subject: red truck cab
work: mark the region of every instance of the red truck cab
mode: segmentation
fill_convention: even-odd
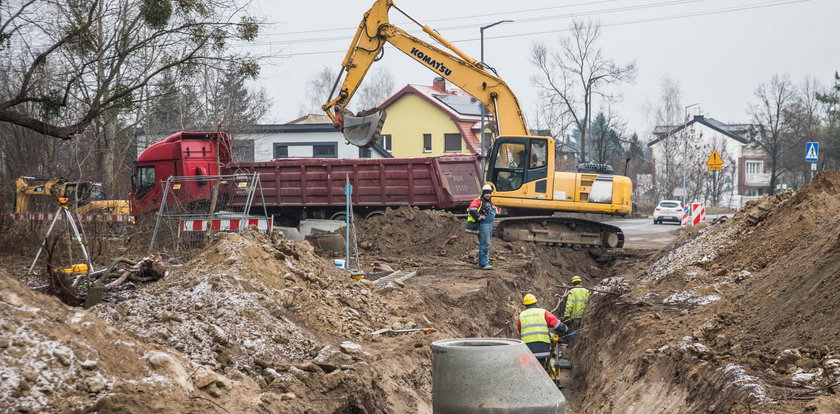
[[[131,214],[137,216],[158,209],[162,199],[165,182],[171,176],[220,175],[220,166],[216,162],[216,151],[220,148],[219,161],[223,166],[232,162],[229,137],[223,133],[191,132],[178,132],[161,141],[150,146],[139,155],[135,163],[135,172],[132,176],[132,187],[129,197],[131,208]],[[210,198],[211,185],[199,185],[185,188],[185,193],[179,195],[180,200],[205,200]]]

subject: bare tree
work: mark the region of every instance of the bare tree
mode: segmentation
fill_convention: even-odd
[[[533,107],[534,109],[527,114],[528,124],[539,130],[549,131],[551,136],[562,140],[569,133],[569,129],[574,122],[569,113],[563,106],[556,101],[556,97],[551,95],[542,93],[541,91]]]
[[[597,43],[600,36],[600,23],[593,21],[575,21],[570,26],[571,35],[560,38],[558,48],[552,49],[542,44],[535,44],[532,48],[532,62],[538,67],[538,74],[532,77],[532,81],[541,91],[542,95],[556,97],[555,101],[565,107],[573,119],[580,133],[578,150],[583,160],[587,153],[588,132],[592,110],[593,98],[598,97],[605,103],[613,102],[618,98],[606,90],[608,86],[619,82],[632,81],[635,77],[635,63],[620,65],[605,56]]]
[[[326,103],[336,79],[336,72],[325,65],[317,72],[312,74],[307,81],[306,98],[306,105],[310,114],[315,113],[322,113],[321,107]],[[301,115],[305,115],[303,112]]]
[[[683,108],[681,98],[682,94],[680,84],[668,76],[664,76],[661,80],[659,101],[654,104],[648,104],[647,112],[652,124],[652,131],[660,136],[664,136],[658,144],[653,156],[655,162],[656,192],[660,198],[670,198],[675,188],[681,186],[682,168],[683,141],[680,134],[673,133],[683,125]]]
[[[704,196],[704,198],[709,205],[720,206],[724,193],[732,193],[735,185],[735,168],[736,162],[734,156],[729,152],[728,147],[725,142],[726,138],[718,137],[713,139],[709,145],[705,145],[700,149],[699,154],[702,154],[698,164],[701,171],[699,177],[703,177],[703,180],[697,180],[703,182],[703,186],[698,193]],[[708,171],[701,157],[713,150],[718,150],[719,154],[723,161],[723,166],[721,170],[715,171]]]
[[[81,0],[69,2],[61,0],[13,0],[0,3],[0,39],[4,39],[0,69],[9,72],[13,93],[0,99],[0,121],[12,123],[55,138],[69,139],[82,132],[104,113],[115,120],[115,113],[130,108],[146,98],[141,92],[145,86],[168,70],[175,69],[187,72],[201,65],[236,64],[241,72],[256,76],[259,69],[258,62],[246,55],[231,52],[228,46],[233,41],[254,41],[258,33],[259,23],[248,15],[239,0],[180,1],[162,0]],[[42,113],[35,115],[22,110],[23,105],[38,104]]]
[[[821,130],[821,137],[824,144],[824,149],[821,149],[821,153],[825,154],[821,161],[821,168],[832,168],[836,169],[840,168],[840,73],[835,72],[833,85],[826,89],[817,93],[817,98],[822,105],[822,109],[821,114],[824,124]]]
[[[392,75],[388,69],[384,67],[378,67],[366,76],[365,80],[360,87],[354,99],[356,111],[362,111],[377,107],[390,97],[394,93],[395,83]]]
[[[781,159],[787,151],[793,150],[796,142],[788,116],[796,98],[796,91],[788,75],[775,74],[769,82],[760,84],[754,93],[759,103],[751,104],[749,110],[759,128],[760,132],[755,141],[758,147],[765,151],[770,165],[770,173],[769,194],[774,194],[780,174],[785,169]]]
[[[386,67],[378,67],[367,74],[355,93],[351,102],[351,110],[355,112],[367,110],[377,107],[393,94],[395,87],[394,77]],[[336,72],[325,65],[319,71],[311,75],[307,81],[306,98],[306,106],[308,113],[321,113],[323,105],[328,101],[330,93],[336,80]]]
[[[782,154],[781,161],[787,172],[782,178],[782,182],[794,189],[800,188],[808,182],[811,174],[810,164],[804,162],[802,157],[806,142],[817,140],[821,135],[823,104],[818,98],[818,92],[824,88],[814,77],[805,77],[796,90],[795,96],[792,102],[786,110],[785,117],[790,127],[792,151],[787,151]],[[796,147],[800,147],[801,151],[795,151]]]

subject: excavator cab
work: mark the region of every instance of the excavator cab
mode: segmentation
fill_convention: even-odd
[[[553,162],[553,151],[550,151],[549,144],[550,137],[501,137],[496,139],[487,165],[486,180],[493,183],[497,192],[502,193],[525,193],[537,198],[546,198],[549,186],[548,180],[549,161]]]

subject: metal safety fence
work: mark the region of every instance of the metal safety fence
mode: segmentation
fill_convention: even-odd
[[[255,225],[262,231],[270,231],[273,223],[266,209],[263,191],[258,172],[243,174],[204,176],[171,176],[163,185],[163,194],[160,207],[157,212],[148,252],[200,248],[210,241],[216,232],[240,232],[250,225]]]

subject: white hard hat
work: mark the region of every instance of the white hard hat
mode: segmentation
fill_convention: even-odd
[[[490,184],[486,184],[482,187],[482,191],[491,191],[492,193],[493,189],[492,186]]]

